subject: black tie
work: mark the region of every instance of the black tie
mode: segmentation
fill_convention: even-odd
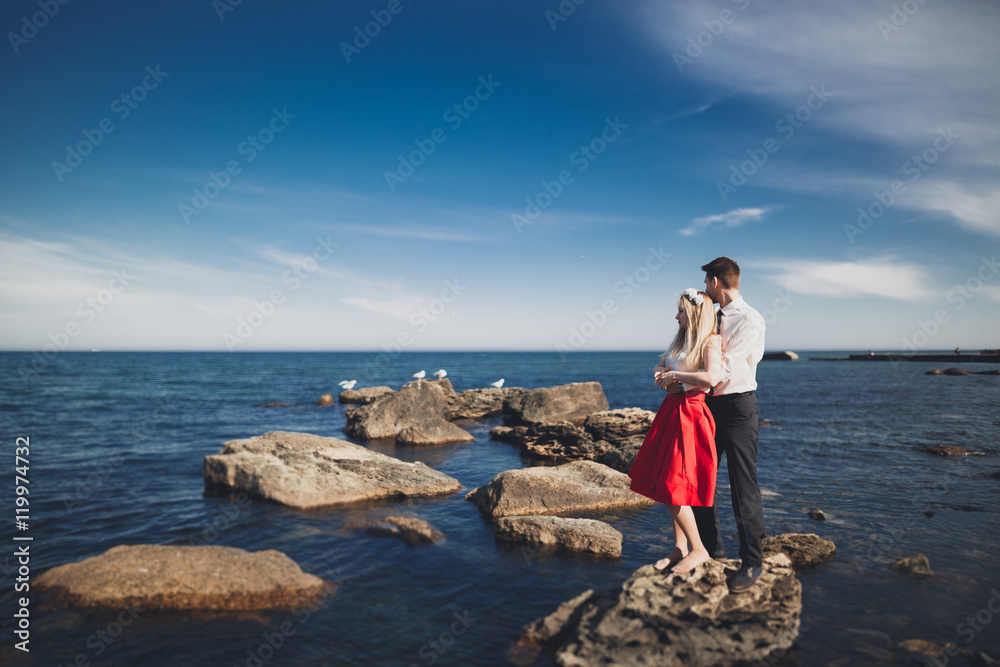
[[[723,314],[721,309],[720,309],[717,314],[717,319],[718,331],[721,335],[722,331],[722,322]]]

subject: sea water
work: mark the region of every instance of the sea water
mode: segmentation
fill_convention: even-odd
[[[313,404],[341,380],[359,379],[358,387],[385,384],[397,389],[417,371],[444,368],[457,391],[483,387],[503,377],[507,386],[533,388],[585,381],[601,382],[611,407],[657,408],[663,396],[651,380],[658,353],[437,352],[415,353],[59,353],[46,359],[32,353],[0,353],[0,421],[6,482],[0,484],[0,506],[7,506],[6,546],[0,553],[0,663],[34,665],[499,665],[523,626],[588,588],[614,588],[640,566],[662,557],[672,548],[669,514],[663,507],[572,514],[606,521],[625,534],[621,560],[551,555],[496,544],[492,529],[463,495],[502,471],[539,463],[523,459],[513,445],[491,441],[488,432],[498,418],[467,425],[475,442],[432,447],[370,446],[405,461],[418,460],[459,480],[465,488],[452,496],[301,511],[261,500],[205,496],[201,466],[226,441],[283,429],[344,438],[345,407]],[[767,533],[816,533],[838,545],[834,560],[798,574],[803,586],[802,631],[791,664],[914,664],[898,641],[921,639],[1000,657],[1000,600],[1000,480],[988,476],[1000,470],[1000,376],[926,376],[926,363],[809,361],[810,356],[838,356],[843,352],[802,353],[796,362],[762,362],[758,371],[761,427],[758,466]],[[62,563],[82,560],[123,544],[207,544],[282,551],[307,571],[336,580],[338,591],[313,612],[141,612],[123,626],[116,613],[47,609],[31,598],[30,655],[14,649],[17,568],[14,535],[31,535],[31,577]],[[393,513],[425,519],[445,534],[443,542],[422,548],[344,528],[350,522]],[[30,437],[30,525],[26,533],[15,530],[15,438]],[[935,578],[915,581],[889,570],[892,561],[918,553],[928,556]],[[738,550],[724,463],[717,497],[730,556]],[[920,450],[939,443],[972,449],[973,455],[944,458]],[[815,507],[827,513],[825,522],[806,516]],[[993,370],[998,365],[964,364],[968,370]]]

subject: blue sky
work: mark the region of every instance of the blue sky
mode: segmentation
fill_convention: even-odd
[[[703,280],[698,266],[721,254],[743,266],[743,294],[768,319],[768,349],[934,349],[999,347],[1000,269],[996,264],[1000,225],[1000,45],[994,36],[1000,10],[996,2],[731,2],[423,2],[277,3],[16,2],[0,9],[0,71],[5,93],[0,115],[0,349],[378,350],[385,349],[659,349],[673,337],[676,295]]]

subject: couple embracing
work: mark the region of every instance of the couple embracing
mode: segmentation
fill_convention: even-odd
[[[763,516],[756,471],[758,428],[755,369],[763,355],[765,322],[761,315],[747,304],[739,294],[740,270],[736,262],[727,257],[720,257],[701,267],[705,274],[705,291],[688,288],[679,298],[676,318],[679,325],[677,335],[654,372],[655,384],[668,392],[656,415],[629,472],[632,490],[670,506],[676,545],[673,552],[654,566],[660,571],[689,572],[710,558],[726,558],[717,509],[714,504],[717,470],[722,454],[727,456],[732,503],[739,534],[741,568],[728,582],[732,593],[747,591],[762,573]]]

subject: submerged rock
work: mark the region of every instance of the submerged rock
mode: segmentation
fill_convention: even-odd
[[[629,489],[630,480],[627,475],[593,461],[576,461],[557,466],[535,467],[501,472],[487,484],[467,494],[466,499],[476,503],[483,514],[493,520],[508,516],[549,514],[616,507],[652,506],[653,501]]]
[[[399,539],[409,546],[417,546],[435,543],[444,538],[443,534],[424,520],[411,517],[393,516],[388,516],[383,518],[369,520],[348,524],[346,528],[352,530],[363,529],[370,535],[378,537],[391,537]]]
[[[567,421],[585,417],[593,413],[608,410],[608,403],[600,383],[596,382],[585,382],[531,390],[505,399],[503,406],[504,420],[509,424],[525,424],[556,421]]]
[[[421,422],[404,428],[396,437],[397,444],[410,445],[431,445],[475,441],[474,437],[463,429],[441,418],[437,418]]]
[[[808,516],[813,519],[823,521],[821,520],[826,520],[827,516],[821,509],[813,509],[808,512]]]
[[[944,375],[970,375],[969,371],[955,367],[945,369]]]
[[[944,375],[944,372],[939,369],[932,369],[925,372],[924,375]]]
[[[346,390],[340,393],[338,399],[341,404],[359,404],[363,405],[372,403],[382,396],[389,394],[394,393],[393,389],[387,386],[375,386],[356,389]]]
[[[970,454],[972,452],[965,448],[953,445],[938,444],[933,446],[922,448],[920,451],[940,456],[961,456]]]
[[[814,534],[803,534],[787,533],[781,535],[765,537],[762,545],[765,556],[783,553],[788,556],[796,568],[815,565],[832,559],[836,551],[836,546],[832,541],[826,540]]]
[[[343,440],[305,433],[285,432],[268,432],[261,436],[226,442],[218,454],[205,457],[203,474],[207,491],[225,491],[241,490],[255,496],[298,508],[309,508],[350,503],[376,499],[445,495],[458,491],[462,486],[456,479],[432,469],[420,462],[408,463]]]
[[[908,577],[923,579],[927,578],[931,578],[935,576],[929,565],[929,561],[923,553],[917,554],[901,559],[890,565],[890,569]]]
[[[765,570],[754,587],[741,594],[730,594],[726,580],[727,568],[734,571],[736,561],[710,561],[685,574],[657,572],[651,564],[641,567],[617,589],[585,592],[525,627],[517,646],[508,655],[524,665],[533,652],[554,651],[556,664],[565,667],[587,667],[598,664],[661,667],[714,667],[764,659],[773,652],[793,646],[800,628],[801,588],[787,555],[779,554],[765,558]]]
[[[328,585],[323,579],[303,572],[297,564],[278,550],[265,550],[252,553],[237,548],[217,546],[182,546],[132,545],[115,547],[98,556],[52,568],[32,581],[32,589],[59,606],[120,609],[127,605],[137,609],[218,610],[291,609],[300,606],[323,594]]]
[[[316,405],[325,406],[333,405],[335,401],[333,395],[329,393],[323,393],[315,402]]]
[[[449,400],[449,395],[443,387],[445,382],[450,389],[450,382],[446,379],[440,380],[421,380],[406,384],[397,392],[384,395],[371,403],[355,409],[347,415],[347,424],[343,430],[350,436],[365,440],[395,437],[405,428],[434,418],[443,419]]]
[[[515,516],[502,518],[497,522],[495,535],[498,540],[527,544],[546,549],[588,553],[616,558],[621,556],[623,534],[610,525],[601,521],[590,519],[557,517],[551,516]]]

